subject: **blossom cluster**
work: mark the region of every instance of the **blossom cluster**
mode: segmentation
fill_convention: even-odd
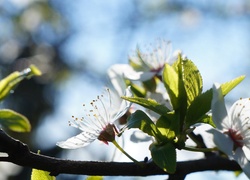
[[[203,85],[202,78],[197,68],[192,61],[188,59],[179,51],[172,52],[172,46],[170,42],[158,38],[155,45],[150,45],[142,50],[139,46],[134,52],[128,56],[128,64],[116,64],[112,66],[107,70],[107,74],[111,83],[111,87],[107,88],[104,95],[99,96],[89,104],[91,108],[85,110],[85,116],[81,118],[74,118],[69,123],[70,126],[80,129],[81,133],[62,142],[58,142],[57,145],[63,148],[72,149],[86,146],[97,139],[107,144],[111,142],[134,162],[137,162],[123,150],[118,145],[115,141],[117,135],[121,136],[124,131],[131,128],[137,128],[152,138],[146,139],[152,141],[150,148],[153,161],[161,168],[167,172],[174,173],[176,169],[176,149],[192,150],[204,152],[208,150],[195,147],[187,147],[185,143],[187,139],[191,138],[190,134],[198,124],[209,124],[212,128],[208,131],[213,136],[213,140],[217,148],[212,148],[211,152],[218,151],[225,154],[230,159],[237,161],[246,175],[250,178],[250,160],[246,153],[250,151],[250,99],[248,98],[237,100],[228,112],[224,102],[224,96],[244,79],[244,75],[229,82],[222,84],[215,83],[213,87],[205,92],[202,92]],[[121,119],[125,119],[125,126],[122,122]],[[123,127],[120,131],[116,126]]]

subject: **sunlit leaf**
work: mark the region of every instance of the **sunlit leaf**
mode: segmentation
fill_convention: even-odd
[[[165,106],[160,104],[154,100],[152,99],[148,99],[137,97],[127,97],[123,96],[122,98],[129,101],[140,105],[157,113],[161,115],[163,115],[167,114],[170,110]]]
[[[171,143],[167,143],[163,145],[152,144],[150,145],[150,149],[153,161],[155,162],[155,164],[165,171],[169,173],[174,173],[176,170],[176,151],[174,145]]]
[[[184,83],[187,95],[187,99],[188,107],[195,98],[196,97],[201,94],[203,85],[202,80],[202,78],[199,71],[195,65],[191,60],[183,60],[183,75]]]
[[[179,96],[179,79],[178,72],[175,71],[173,67],[166,63],[163,72],[163,82],[170,98],[171,102],[172,105],[174,109],[175,109],[179,108],[179,104],[180,105],[178,100]]]
[[[235,87],[241,82],[244,80],[245,76],[243,75],[241,76],[240,76],[232,80],[222,84],[221,85],[222,92],[224,96],[227,94]]]
[[[239,171],[234,171],[235,176],[238,177],[244,172],[241,170]]]
[[[57,179],[53,176],[51,176],[50,177],[49,172],[41,170],[33,169],[32,168],[31,180],[55,180]]]
[[[0,81],[0,101],[4,99],[5,97],[11,93],[11,92],[22,80],[31,78],[33,76],[37,76],[41,75],[41,73],[39,69],[36,66],[32,65],[28,68],[27,68],[20,72],[17,71],[12,73]]]
[[[176,129],[176,134],[179,134],[179,131],[182,131],[184,121],[187,109],[187,95],[186,90],[184,84],[184,76],[185,76],[183,68],[183,60],[180,54],[179,53],[178,60],[172,65],[172,69],[177,73],[178,78],[175,80],[173,80],[177,82],[172,83],[171,74],[173,73],[168,74],[168,69],[167,69],[164,70],[165,74],[165,76],[163,77],[166,89],[170,92],[171,94],[171,89],[170,91],[168,90],[168,86],[175,91],[175,96],[172,96],[172,97],[169,95],[172,103],[172,99],[171,98],[173,97],[176,104],[173,108],[176,114],[178,115],[175,120],[176,121],[175,125],[177,125],[175,129]],[[165,79],[167,79],[169,80],[165,81]],[[170,76],[170,79],[167,77]]]
[[[85,179],[88,180],[103,180],[104,179],[103,176],[89,176]]]
[[[29,68],[31,71],[29,75],[30,76],[41,76],[42,74],[42,73],[36,66],[31,64]]]
[[[175,121],[174,116],[175,118],[175,114],[170,114],[166,116],[162,116],[157,120],[156,125],[157,129],[161,132],[162,135],[166,137],[166,141],[168,141],[174,139],[175,135],[175,130],[174,132],[175,127],[174,123],[178,121]]]
[[[1,126],[9,129],[16,132],[29,132],[31,130],[31,126],[27,118],[24,116],[12,110],[6,109],[1,109],[0,112],[0,124]]]

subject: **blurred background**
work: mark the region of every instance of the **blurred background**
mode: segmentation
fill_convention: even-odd
[[[249,97],[250,80],[249,76],[250,70],[250,0],[233,1],[203,0],[198,1],[192,0],[121,0],[117,1],[113,0],[104,1],[68,0],[0,0],[0,78],[4,77],[13,71],[25,69],[30,63],[35,64],[43,71],[43,76],[22,82],[10,96],[1,104],[1,108],[11,108],[27,116],[31,123],[32,129],[31,133],[20,134],[11,132],[7,133],[29,145],[30,149],[35,152],[40,149],[42,154],[66,159],[83,160],[111,160],[114,149],[112,145],[107,146],[99,142],[95,142],[87,147],[76,150],[63,150],[55,146],[56,142],[64,140],[78,133],[76,129],[68,127],[68,121],[73,115],[82,117],[83,113],[82,103],[87,103],[101,93],[107,81],[106,70],[114,63],[128,63],[128,54],[134,50],[138,44],[143,46],[152,42],[159,38],[171,41],[173,46],[173,50],[179,49],[198,66],[203,77],[204,85],[204,90],[210,88],[214,82],[222,83],[241,75],[247,75],[246,79],[225,98],[229,105],[241,97]],[[9,163],[0,163],[0,180],[11,180],[30,179],[31,169],[19,167]],[[136,143],[129,142],[130,133],[125,134],[128,140],[123,142],[125,149],[138,160],[142,160],[150,154],[148,148],[150,142]],[[233,172],[202,172],[188,175],[186,179],[235,179]],[[178,160],[185,160],[199,158],[203,155],[198,153],[190,155],[186,152],[181,152],[178,156]],[[87,176],[65,175],[58,175],[57,180],[76,180],[85,179]],[[115,161],[130,161],[121,155],[116,155]],[[141,178],[144,179],[166,179],[166,176]],[[118,177],[123,179],[142,179],[138,177]],[[242,173],[237,179],[248,179]],[[107,177],[104,179],[116,179],[117,177]]]

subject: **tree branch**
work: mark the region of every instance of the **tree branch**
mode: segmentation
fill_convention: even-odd
[[[11,162],[18,165],[48,171],[55,176],[59,174],[77,174],[90,175],[113,176],[137,176],[160,175],[168,174],[162,170],[151,161],[149,162],[145,162],[145,166],[141,167],[133,163],[125,162],[104,162],[82,161],[63,160],[34,153],[30,151],[27,145],[7,135],[4,131],[0,130],[0,151],[3,152],[8,153],[8,157],[1,158],[0,160],[5,161]],[[176,174],[170,175],[170,179],[177,179],[180,177],[184,178],[187,174],[195,172],[210,170],[227,170],[231,171],[242,170],[236,162],[217,156],[212,156],[206,159],[195,160],[183,162],[178,162],[177,167]]]

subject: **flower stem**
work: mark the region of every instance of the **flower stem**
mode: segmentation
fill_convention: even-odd
[[[120,148],[120,146],[114,139],[112,142],[116,147],[117,148],[125,155],[131,160],[135,163],[141,166],[142,166],[142,163],[139,162],[132,157],[125,151],[124,150],[121,146]]]
[[[202,148],[188,147],[187,146],[183,148],[185,150],[197,152],[210,152],[218,150],[217,148]]]

